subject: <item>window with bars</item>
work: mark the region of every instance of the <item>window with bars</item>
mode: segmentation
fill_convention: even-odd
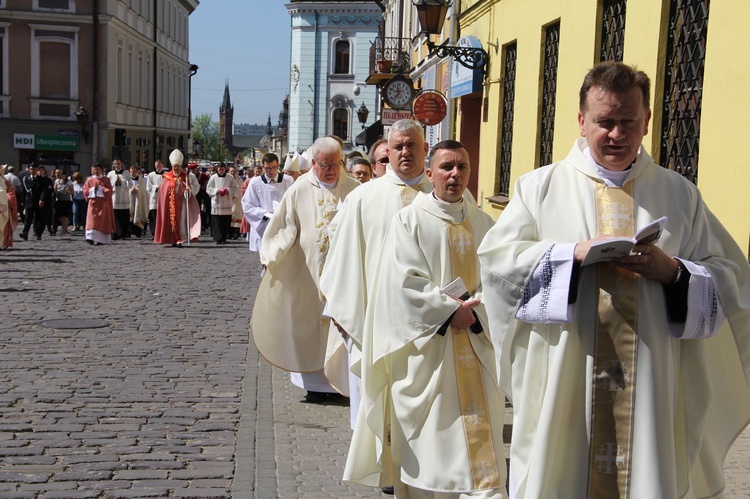
[[[504,53],[503,86],[502,117],[500,137],[500,145],[499,160],[497,176],[497,185],[495,191],[501,195],[508,196],[510,188],[510,180],[512,153],[516,72],[517,48],[517,43],[514,42],[505,46]]]
[[[665,167],[676,171],[697,184],[702,93],[709,12],[709,0],[671,0],[669,14],[662,119],[660,163]]]
[[[545,30],[545,43],[543,75],[541,122],[539,167],[552,163],[556,93],[556,87],[558,63],[560,31],[560,21],[547,26]]]
[[[601,39],[599,61],[623,61],[626,12],[626,8],[627,0],[603,0],[602,4],[601,33]]]

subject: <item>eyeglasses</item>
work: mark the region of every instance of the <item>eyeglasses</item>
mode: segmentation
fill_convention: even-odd
[[[319,162],[316,162],[316,163],[320,168],[325,169],[332,169],[337,168],[341,166],[341,163],[336,163],[327,165],[323,163]]]
[[[389,159],[386,155],[386,157],[381,157],[383,158],[376,159],[376,162],[382,164],[387,164],[389,163]]]

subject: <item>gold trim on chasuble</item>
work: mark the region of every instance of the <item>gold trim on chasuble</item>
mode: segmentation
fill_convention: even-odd
[[[329,239],[328,226],[336,213],[339,199],[334,193],[326,189],[320,188],[316,192],[316,206],[317,210],[316,217],[316,240],[318,251],[318,275],[316,279],[319,283],[328,254],[330,243]],[[329,327],[330,321],[329,317],[321,316],[320,321],[321,327],[325,330]],[[327,300],[318,287],[319,298],[324,306]]]
[[[500,487],[499,476],[492,435],[492,430],[489,420],[489,411],[480,362],[473,348],[466,329],[451,328],[454,345],[454,357],[461,416],[471,464],[473,484],[475,490],[487,489]],[[470,293],[475,291],[478,287],[475,245],[470,220],[468,219],[461,224],[453,224],[446,221],[450,243],[452,270],[454,278],[461,277]]]
[[[416,187],[412,187],[407,185],[403,185],[401,190],[401,194],[402,206],[403,207],[409,206],[414,200],[419,192]]]
[[[598,310],[594,349],[594,368],[592,384],[592,402],[588,498],[629,498],[632,454],[633,425],[638,338],[636,332],[636,318],[637,300],[636,275],[606,263],[597,265],[597,280],[599,289]],[[609,187],[595,182],[598,234],[626,237],[633,237],[635,230],[635,219],[631,180],[621,188]]]

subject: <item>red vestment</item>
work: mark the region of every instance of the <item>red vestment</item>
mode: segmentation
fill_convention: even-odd
[[[243,216],[241,221],[240,228],[239,232],[242,234],[246,234],[250,232],[250,225],[246,217]],[[247,177],[243,183],[241,189],[242,197],[245,193],[248,187],[252,177]]]
[[[104,234],[111,234],[116,231],[113,204],[112,200],[113,192],[112,186],[110,180],[105,176],[98,178],[94,176],[90,176],[85,182],[83,188],[83,192],[88,204],[87,216],[85,230],[95,230]],[[92,190],[96,189],[97,186],[102,188],[103,197],[89,197]]]
[[[186,174],[184,173],[176,177],[173,171],[163,173],[163,181],[159,188],[154,242],[158,244],[170,244],[181,243],[187,240],[187,232],[184,227],[189,223],[190,241],[196,241],[200,235],[200,210],[193,191],[187,198],[188,202],[185,206]]]
[[[5,247],[13,247],[13,233],[16,228],[18,221],[17,201],[15,191],[11,183],[7,180],[3,179],[5,183],[9,215],[9,219],[3,228],[2,243],[0,246]]]

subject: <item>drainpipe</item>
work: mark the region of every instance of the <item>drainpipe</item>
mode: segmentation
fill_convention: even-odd
[[[96,164],[98,160],[98,87],[99,83],[98,49],[99,45],[98,41],[99,31],[99,2],[94,1],[93,6],[93,86],[92,121],[91,164]]]
[[[161,159],[156,157],[157,145],[157,107],[158,93],[157,78],[158,74],[157,53],[158,31],[158,2],[154,2],[153,11],[153,38],[154,44],[152,62],[153,71],[152,114],[153,131],[152,142],[152,160]]]
[[[454,105],[447,105],[447,115],[444,122],[447,123],[447,130],[442,130],[441,132],[446,131],[448,137],[454,138],[456,135],[456,125],[454,122]],[[450,23],[450,28],[449,41],[450,45],[455,46],[456,42],[456,35],[458,28],[458,20],[455,9],[455,6],[451,6]],[[453,71],[452,72],[454,62],[451,57],[451,63],[448,67],[447,90],[449,94],[452,83]],[[451,101],[455,100],[451,94]],[[446,137],[440,137],[444,140]]]
[[[319,15],[317,11],[315,13],[315,26],[314,30],[315,36],[315,54],[314,58],[315,62],[313,92],[314,90],[313,101],[313,142],[318,136],[318,118],[317,114],[318,106],[318,86],[320,54],[319,53]]]

